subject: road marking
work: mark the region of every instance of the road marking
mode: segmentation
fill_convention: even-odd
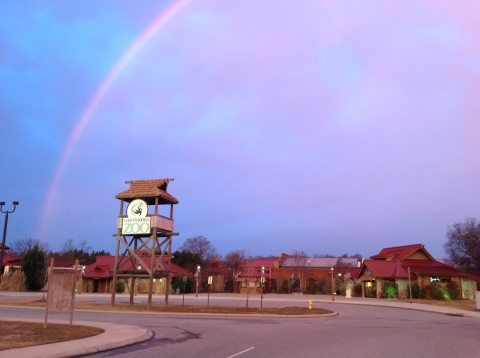
[[[249,348],[239,352],[227,357],[228,358],[232,358],[238,356],[251,350],[255,348],[256,347],[251,347]]]

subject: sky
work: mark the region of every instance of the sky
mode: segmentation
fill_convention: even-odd
[[[275,255],[300,249],[310,254],[360,254],[369,257],[384,247],[421,243],[437,258],[444,257],[447,227],[468,217],[480,217],[480,43],[479,2],[469,1],[325,1],[249,0],[230,2],[222,0],[37,2],[39,1],[1,1],[0,44],[0,201],[20,200],[20,205],[10,217],[6,244],[25,238],[41,239],[51,250],[59,249],[65,240],[86,241],[93,249],[114,251],[119,202],[114,196],[128,187],[125,181],[135,179],[174,178],[168,189],[181,203],[175,207],[175,248],[188,238],[200,235],[207,237],[221,254],[240,249],[251,255]]]

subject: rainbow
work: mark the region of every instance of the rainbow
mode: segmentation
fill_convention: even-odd
[[[40,214],[38,229],[38,238],[44,241],[46,234],[47,224],[51,214],[53,203],[59,183],[65,171],[69,161],[81,136],[90,122],[95,111],[110,89],[115,81],[125,69],[131,61],[153,37],[160,30],[177,14],[187,5],[190,0],[177,0],[159,14],[155,19],[135,40],[115,64],[113,68],[104,79],[97,90],[84,109],[69,135],[66,145],[56,166],[45,197]]]

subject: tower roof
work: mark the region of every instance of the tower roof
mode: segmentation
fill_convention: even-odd
[[[131,180],[124,182],[131,185],[129,188],[119,193],[115,196],[117,199],[124,200],[129,202],[138,198],[145,199],[149,204],[153,204],[156,197],[159,197],[159,204],[178,204],[179,202],[176,198],[167,192],[167,187],[169,182],[175,180],[170,178],[163,179],[139,180]]]

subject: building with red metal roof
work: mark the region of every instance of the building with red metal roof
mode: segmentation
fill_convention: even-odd
[[[89,292],[93,292],[106,293],[110,292],[112,283],[115,260],[115,256],[97,256],[95,262],[85,267],[83,271],[83,280],[82,291]],[[169,257],[165,255],[160,256],[156,255],[153,261],[153,265],[151,256],[145,257],[143,259],[148,268],[157,267],[156,272],[166,275],[168,272],[172,278],[183,276],[192,276],[186,270],[170,261]],[[125,260],[119,269],[119,273],[128,272],[135,272],[139,274],[145,274],[145,270],[141,267],[135,267],[130,260]],[[166,277],[159,277],[154,280],[154,289],[156,293],[164,292]],[[143,290],[148,284],[147,279],[138,280],[137,288],[140,293],[144,293]],[[128,290],[127,285],[128,281],[124,283],[125,290]]]
[[[398,289],[398,297],[405,298],[409,296],[409,289],[410,285],[418,285],[419,290],[423,292],[428,296],[433,283],[438,285],[458,287],[458,297],[469,299],[473,298],[476,290],[476,277],[445,264],[434,259],[422,244],[416,244],[402,246],[385,248],[375,255],[370,257],[370,260],[364,260],[355,278],[361,281],[362,289],[362,296],[367,297],[382,297],[382,288],[389,282],[397,285]]]

